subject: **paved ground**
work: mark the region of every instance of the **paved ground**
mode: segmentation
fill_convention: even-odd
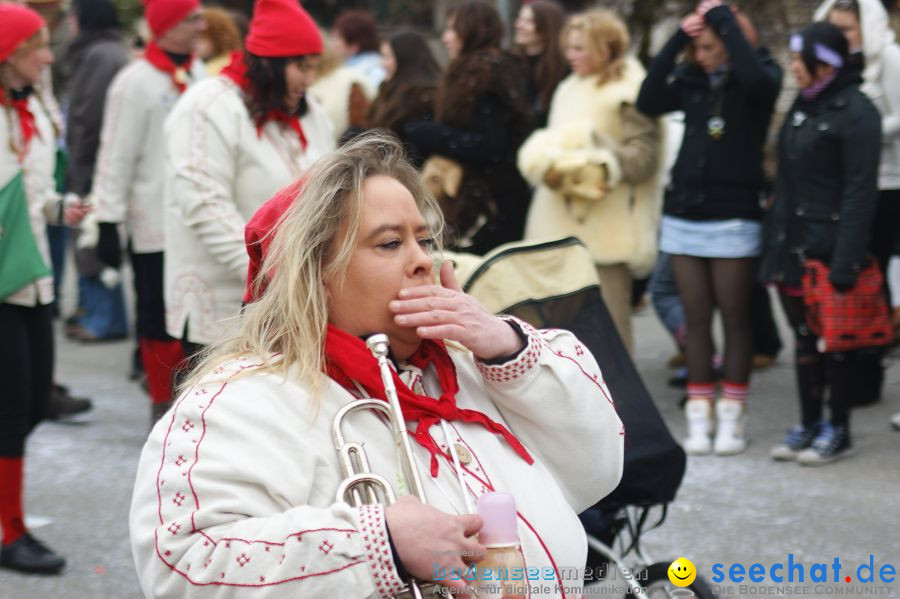
[[[766,453],[794,420],[797,408],[789,354],[786,350],[773,368],[756,376],[751,396],[750,430],[753,442],[747,453],[731,458],[690,458],[685,480],[664,526],[646,535],[645,546],[658,561],[686,555],[708,579],[715,563],[724,564],[725,574],[732,563],[761,564],[787,563],[789,553],[808,568],[819,561],[831,565],[837,557],[854,582],[817,588],[807,577],[808,592],[793,595],[813,597],[844,593],[888,597],[900,595],[900,584],[857,586],[855,569],[873,554],[876,570],[887,562],[900,571],[900,519],[897,502],[900,497],[900,433],[889,430],[888,415],[900,409],[900,364],[891,361],[884,402],[855,412],[852,419],[858,455],[825,468],[813,469],[770,462]],[[130,599],[140,597],[131,561],[127,527],[127,512],[137,459],[148,424],[148,402],[139,388],[126,379],[131,342],[86,346],[60,340],[57,378],[94,400],[96,407],[91,423],[79,425],[42,424],[28,446],[27,505],[31,516],[51,520],[35,530],[38,536],[67,557],[70,563],[63,576],[50,578],[22,576],[0,570],[0,599],[111,598]],[[679,392],[665,386],[669,374],[664,365],[672,347],[657,320],[649,310],[635,317],[637,362],[663,414],[677,436],[683,435],[683,420],[676,406]],[[743,589],[735,583],[727,596],[776,596],[777,591],[762,584]]]

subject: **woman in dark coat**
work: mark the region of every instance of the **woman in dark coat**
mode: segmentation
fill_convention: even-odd
[[[424,37],[414,32],[403,32],[381,44],[382,61],[386,75],[377,95],[370,108],[367,120],[368,128],[388,128],[403,141],[404,138],[403,126],[409,122],[432,119],[434,114],[437,82],[440,76],[440,68],[433,56]]]
[[[759,253],[764,182],[762,149],[781,84],[781,69],[764,48],[756,48],[754,28],[744,16],[717,0],[704,0],[653,60],[637,100],[637,108],[651,117],[681,109],[685,115],[685,133],[665,196],[659,248],[672,256],[672,265],[686,317],[686,352],[688,375],[686,412],[688,429],[685,450],[691,454],[735,455],[746,449],[745,407],[752,361],[752,329],[749,309]],[[712,314],[715,306],[721,311],[725,339],[723,391],[712,410],[715,391],[712,363]],[[677,56],[686,48],[689,60],[676,66]]]
[[[560,34],[566,19],[563,9],[555,0],[536,0],[522,5],[515,23],[514,52],[522,58],[525,64],[528,76],[528,94],[534,113],[535,128],[542,128],[547,125],[550,103],[558,84],[570,73],[560,40]]]
[[[467,0],[450,11],[442,39],[452,59],[439,84],[435,122],[409,123],[404,130],[412,154],[425,158],[437,155],[456,161],[462,166],[462,179],[456,194],[443,203],[445,214],[457,237],[456,247],[467,252],[482,254],[501,244],[522,239],[531,191],[516,167],[517,150],[531,130],[532,117],[526,93],[526,80],[520,60],[499,49],[504,27],[494,6],[483,0]]]
[[[849,416],[850,400],[855,388],[854,351],[819,351],[821,342],[809,328],[802,281],[808,259],[821,261],[830,269],[828,293],[842,294],[852,289],[867,262],[867,245],[878,197],[878,170],[881,147],[881,119],[876,108],[859,89],[859,70],[847,66],[848,45],[840,30],[826,22],[811,25],[791,39],[792,61],[790,66],[801,90],[782,126],[778,146],[778,169],[774,203],[766,218],[761,278],[778,285],[783,306],[796,336],[796,366],[802,422],[790,430],[784,441],[772,450],[773,459],[795,459],[807,465],[825,464],[850,453]],[[827,381],[830,393],[830,419],[822,421],[823,397]]]
[[[129,60],[128,51],[121,39],[116,9],[110,0],[78,0],[74,5],[80,31],[70,47],[66,58],[70,66],[69,106],[67,113],[66,140],[69,153],[67,172],[67,191],[85,199],[90,193],[98,151],[107,90],[116,74]],[[67,335],[85,341],[92,341],[124,337],[127,331],[127,324],[122,286],[116,277],[106,279],[109,285],[105,284],[101,276],[105,268],[96,255],[96,244],[86,243],[83,236],[76,245],[75,260],[79,275],[79,297],[78,314],[67,321]],[[116,274],[113,269],[108,269],[106,277]]]

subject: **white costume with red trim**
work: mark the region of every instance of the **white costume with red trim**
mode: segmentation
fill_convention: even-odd
[[[332,381],[322,392],[319,410],[312,407],[306,385],[295,379],[260,373],[231,378],[230,374],[258,367],[250,358],[229,363],[184,394],[154,429],[142,453],[130,516],[132,546],[141,585],[146,597],[199,598],[380,598],[393,596],[400,584],[391,554],[381,505],[355,508],[334,499],[341,476],[331,437],[332,416],[355,397]],[[530,466],[499,437],[477,424],[450,423],[451,442],[465,448],[472,458],[464,466],[467,487],[473,499],[490,490],[511,492],[518,503],[520,536],[526,565],[539,575],[532,588],[546,587],[550,592],[532,592],[531,597],[572,597],[560,591],[559,570],[585,567],[586,535],[576,515],[616,488],[622,472],[624,432],[595,359],[572,334],[561,330],[537,331],[520,322],[529,344],[511,363],[490,366],[476,362],[471,354],[450,349],[459,377],[458,407],[478,410],[509,428],[536,460]],[[398,468],[390,427],[374,413],[360,413],[344,424],[346,439],[363,442],[373,469],[396,484]],[[465,513],[465,504],[451,459],[442,457],[437,478],[429,476],[429,452],[412,442],[429,504],[449,514]],[[434,371],[424,373],[424,389],[432,396],[439,389]],[[439,424],[430,433],[446,453],[446,442]],[[417,385],[418,371],[401,369]]]
[[[107,93],[100,142],[91,194],[97,220],[101,222],[125,223],[133,252],[140,254],[160,252],[164,249],[163,205],[164,159],[165,141],[163,123],[181,95],[170,74],[161,70],[142,57],[133,61],[116,74]],[[201,61],[193,60],[187,83],[205,78],[205,70]]]
[[[219,76],[194,85],[182,96],[166,123],[165,231],[165,297],[168,334],[180,339],[188,322],[188,341],[207,345],[218,338],[222,319],[238,316],[247,275],[248,259],[245,247],[244,230],[246,223],[256,210],[279,190],[296,180],[319,158],[334,149],[335,143],[330,123],[320,105],[308,97],[309,110],[299,119],[309,146],[304,149],[296,132],[280,123],[269,121],[258,131],[251,119],[238,86],[230,78]]]
[[[56,163],[56,140],[50,114],[32,94],[28,99],[28,109],[34,117],[36,130],[28,146],[28,151],[21,159],[17,151],[24,143],[21,135],[19,118],[13,109],[0,106],[0,188],[5,187],[20,171],[24,171],[24,181],[30,222],[34,238],[45,263],[49,266],[51,262],[46,230],[47,223],[59,223],[61,198],[55,189],[54,171]],[[5,303],[32,307],[51,303],[54,299],[53,276],[46,276],[31,283],[5,298],[0,298]],[[0,226],[0,236],[4,232]]]

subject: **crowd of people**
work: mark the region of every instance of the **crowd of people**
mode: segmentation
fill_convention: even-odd
[[[685,359],[686,452],[732,456],[747,449],[747,402],[753,365],[781,348],[768,299],[773,288],[794,335],[799,417],[771,458],[821,466],[852,453],[851,407],[881,398],[885,349],[896,341],[891,306],[900,306],[900,281],[890,284],[891,257],[900,253],[900,52],[888,19],[896,0],[828,0],[787,41],[786,63],[772,56],[746,13],[720,0],[701,0],[646,66],[635,57],[627,24],[612,11],[595,9],[569,15],[553,0],[525,2],[516,17],[509,49],[502,17],[491,1],[467,0],[451,5],[441,37],[448,61],[442,66],[428,37],[408,29],[382,39],[372,14],[347,9],[324,31],[296,0],[256,0],[251,18],[192,0],[147,0],[142,44],[130,43],[111,0],[74,0],[72,20],[19,3],[0,2],[0,327],[4,332],[0,369],[8,385],[0,405],[0,568],[58,574],[66,560],[29,534],[22,511],[26,437],[43,418],[82,415],[91,405],[54,381],[54,321],[65,246],[73,247],[78,280],[77,311],[65,319],[66,334],[86,344],[130,335],[121,270],[126,259],[134,286],[135,370],[147,389],[152,432],[142,455],[131,513],[133,552],[146,596],[194,596],[250,586],[276,595],[289,583],[301,597],[340,587],[344,596],[391,596],[412,577],[428,580],[435,550],[443,551],[442,568],[461,567],[461,552],[479,550],[471,501],[490,491],[511,491],[519,503],[521,546],[529,566],[584,562],[584,533],[575,515],[615,488],[622,471],[623,434],[599,366],[573,335],[491,315],[459,288],[450,263],[438,260],[442,247],[481,256],[506,243],[575,236],[588,248],[616,333],[631,353],[635,292],[647,278],[654,305]],[[355,398],[386,397],[372,359],[360,338],[379,331],[388,334],[401,406],[417,427],[410,434],[432,504],[405,498],[391,506],[351,506],[333,497],[341,472],[329,439],[332,416]],[[786,72],[798,90],[776,131],[773,161],[765,151]],[[368,443],[377,465],[392,462],[390,435]],[[389,433],[376,416],[366,416],[355,431]],[[725,329],[720,357],[712,340],[716,309]],[[65,45],[53,43],[67,23],[75,29]],[[193,427],[203,426],[201,462]]]

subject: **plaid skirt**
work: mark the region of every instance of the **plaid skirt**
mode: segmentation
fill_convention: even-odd
[[[884,279],[875,260],[870,260],[868,266],[860,273],[855,286],[843,293],[837,292],[829,282],[829,266],[818,260],[806,260],[802,282],[807,324],[814,333],[819,336],[819,351],[824,352],[836,352],[888,344],[893,340],[893,330],[883,289]]]

